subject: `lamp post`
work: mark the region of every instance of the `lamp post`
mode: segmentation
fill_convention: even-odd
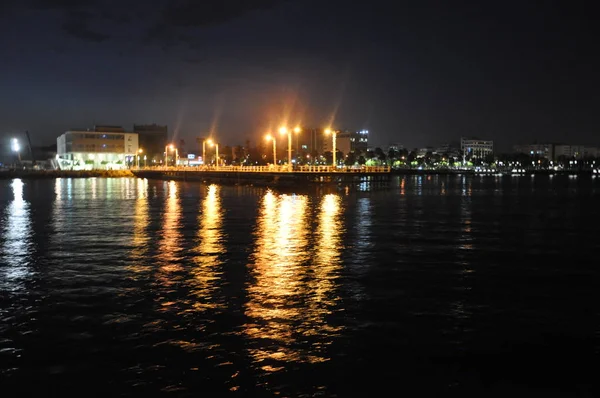
[[[210,141],[209,145],[211,146],[215,146],[216,165],[217,169],[219,165],[219,151],[218,153],[219,144],[214,142]]]
[[[324,130],[326,135],[332,134],[332,147],[333,151],[332,152],[333,158],[333,162],[334,172],[336,168],[336,131],[331,130],[331,129],[328,128]]]
[[[299,152],[299,133],[301,132],[301,128],[300,127],[296,127],[295,126],[294,131],[296,134],[296,158],[298,158]]]
[[[287,134],[288,136],[288,171],[291,172],[292,170],[292,158],[291,154],[292,150],[292,131],[287,128],[283,126],[279,130],[280,134]],[[299,127],[293,128],[293,132],[298,133],[301,131]]]
[[[274,137],[269,134],[266,136],[266,140],[268,141],[272,140],[273,144],[273,163],[275,167],[277,166],[276,153],[276,141],[275,137]]]
[[[166,146],[165,151],[165,166],[168,166],[168,152],[169,148],[170,150],[175,152],[175,155],[174,166],[176,166],[178,155],[178,149],[172,144],[170,144]]]
[[[19,164],[21,163],[20,150],[20,146],[18,141],[17,138],[13,138],[11,142],[11,147],[12,151],[16,152],[18,157]]]
[[[138,149],[137,162],[137,167],[139,170],[140,162],[140,154],[143,153],[143,149],[139,148],[141,149]]]
[[[144,155],[144,167],[147,167],[147,155]]]
[[[206,165],[206,160],[205,156],[206,148],[205,146],[207,142],[211,147],[213,143],[211,139],[204,139],[202,142],[202,160],[204,165]]]

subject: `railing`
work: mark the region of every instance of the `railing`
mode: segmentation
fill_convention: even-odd
[[[178,166],[160,166],[144,168],[134,168],[138,170],[177,171],[199,171],[222,172],[237,172],[260,173],[286,172],[290,171],[300,173],[390,173],[390,166],[346,166],[334,168],[333,166],[314,165],[296,166],[290,170],[287,165],[269,165],[267,166]]]

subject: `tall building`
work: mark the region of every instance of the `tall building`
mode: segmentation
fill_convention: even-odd
[[[153,163],[155,164],[163,161],[165,148],[168,144],[168,127],[155,124],[145,125],[134,125],[133,127],[134,133],[138,133],[139,139],[139,145],[147,159],[149,165]]]
[[[485,156],[493,154],[493,140],[484,140],[476,138],[461,137],[461,149],[464,159],[479,158],[484,158]]]
[[[80,170],[89,169],[125,169],[135,164],[138,151],[138,134],[125,132],[124,129],[114,126],[96,126],[92,129],[67,131],[57,138],[57,152],[56,159],[60,168]]]
[[[526,154],[531,156],[535,156],[545,158],[551,160],[555,159],[555,144],[530,144],[528,145],[515,145],[512,150],[516,153]]]
[[[568,145],[556,144],[554,154],[556,160],[561,157],[577,159],[582,159],[594,157],[598,157],[599,151],[597,147],[593,147],[581,145]]]
[[[340,151],[345,155],[351,152],[353,152],[357,154],[366,153],[368,148],[368,130],[362,130],[357,132],[343,131],[338,131],[336,135],[336,149]],[[332,147],[333,143],[332,138],[329,136],[324,138],[323,147],[323,152],[327,152],[332,151]]]

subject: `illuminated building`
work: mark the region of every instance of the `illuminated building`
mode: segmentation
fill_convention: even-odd
[[[123,128],[114,126],[96,126],[92,129],[84,130],[69,130],[57,138],[57,161],[59,168],[64,169],[84,170],[99,169],[125,169],[136,163],[134,158],[138,151],[138,134],[125,132]]]
[[[484,158],[485,156],[493,154],[493,141],[489,140],[484,140],[476,138],[471,138],[461,137],[461,150],[463,154],[466,159],[479,158]]]

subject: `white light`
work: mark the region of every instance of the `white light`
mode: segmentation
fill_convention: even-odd
[[[13,138],[11,143],[11,147],[14,152],[18,152],[20,150],[20,146],[17,139],[15,138]]]

